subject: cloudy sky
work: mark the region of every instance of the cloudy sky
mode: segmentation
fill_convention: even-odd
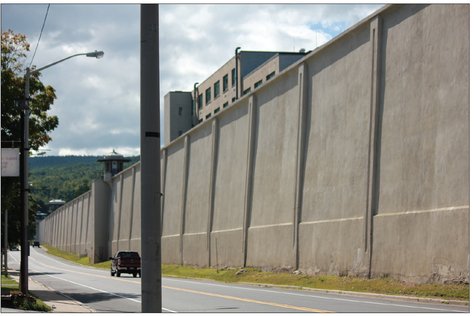
[[[50,6],[39,47],[32,63],[40,67],[73,54],[98,50],[106,52],[103,59],[77,57],[43,71],[41,80],[56,89],[57,98],[50,113],[59,116],[59,126],[51,135],[53,139],[44,149],[47,155],[101,155],[109,152],[113,149],[125,155],[139,155],[140,106],[139,69],[140,9],[139,4],[52,4]],[[208,5],[188,4],[184,5],[164,4],[160,6],[160,99],[170,90],[192,91],[194,82],[201,82],[233,56],[235,47],[239,46],[244,50],[298,51],[301,47],[310,50],[323,44],[381,7],[377,4],[351,4],[347,5],[309,4],[290,5],[278,4],[212,4]],[[2,3],[1,22],[2,32],[11,29],[16,33],[26,34],[32,49],[26,61],[29,66],[47,10],[48,4],[8,4]]]

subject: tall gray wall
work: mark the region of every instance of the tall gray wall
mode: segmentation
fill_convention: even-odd
[[[386,7],[308,55],[298,63],[214,117],[173,141],[162,150],[162,214],[162,262],[204,266],[256,266],[271,269],[282,268],[297,269],[310,273],[371,276],[390,276],[416,282],[469,281],[469,37],[469,5],[395,5]],[[92,212],[103,217],[95,226],[95,234],[106,235],[107,241],[97,240],[110,254],[119,249],[140,250],[140,214],[139,189],[140,165],[136,164],[100,186],[108,210]],[[43,236],[67,251],[87,252],[87,238],[76,221],[88,222],[84,211],[90,203],[83,196],[69,203],[47,218]]]
[[[81,256],[88,256],[92,255],[93,235],[93,218],[92,214],[94,200],[92,191],[90,191],[67,203],[58,209],[39,224],[40,234],[41,241],[64,251],[75,253]]]
[[[92,189],[82,195],[60,207],[39,223],[39,236],[41,243],[45,243],[61,250],[73,253],[79,256],[85,256],[89,257],[91,262],[99,262],[107,259],[110,252],[108,241],[108,230],[106,225],[110,216],[109,198],[110,194],[110,189],[107,184],[101,180],[95,180],[92,184]]]

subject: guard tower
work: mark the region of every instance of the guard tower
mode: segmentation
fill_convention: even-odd
[[[119,154],[114,150],[109,154],[107,155],[102,158],[97,160],[99,162],[103,162],[104,164],[104,181],[110,181],[112,177],[123,170],[123,166],[124,162],[129,162],[130,160]]]

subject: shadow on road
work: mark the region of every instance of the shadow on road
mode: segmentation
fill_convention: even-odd
[[[29,276],[33,276],[48,275],[55,275],[62,274],[64,273],[56,272],[29,272]]]
[[[73,293],[62,292],[63,296],[70,297],[85,304],[105,301],[109,301],[119,299],[124,299],[122,298],[141,300],[141,295],[137,295],[128,293],[103,293],[99,292],[91,293],[87,293],[71,292]]]

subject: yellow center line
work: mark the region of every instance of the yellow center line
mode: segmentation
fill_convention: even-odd
[[[200,291],[188,289],[166,286],[161,286],[168,289],[196,294],[222,298],[226,299],[239,301],[258,304],[266,305],[283,308],[316,313],[330,313],[331,311],[317,309],[291,305],[287,304],[282,304],[271,302],[262,301],[251,299],[238,297],[219,294]]]

